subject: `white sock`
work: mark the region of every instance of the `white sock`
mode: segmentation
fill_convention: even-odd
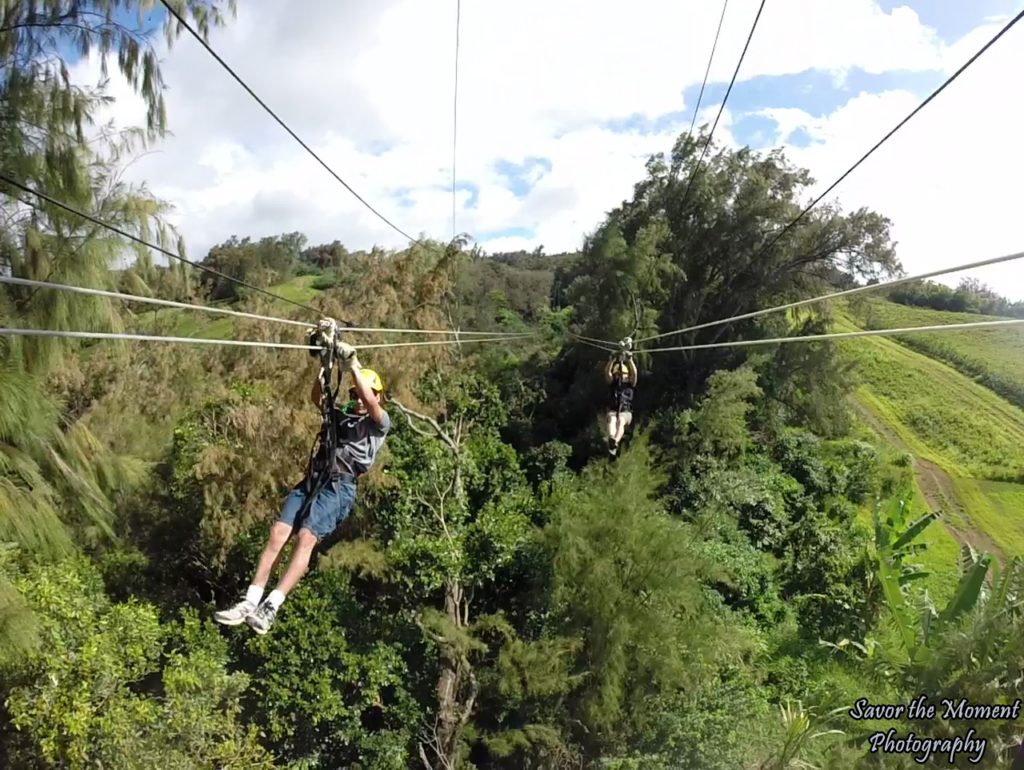
[[[245,597],[245,599],[253,604],[258,606],[262,598],[264,591],[264,587],[255,585],[250,585],[247,590]]]
[[[275,609],[279,609],[287,595],[279,590],[275,589],[270,592],[267,598],[267,602],[272,605]]]

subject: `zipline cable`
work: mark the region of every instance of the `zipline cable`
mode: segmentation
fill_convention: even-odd
[[[716,49],[728,4],[728,0],[724,0],[722,10],[715,35],[712,48],[709,57],[705,73],[692,118],[688,133],[692,135],[698,113],[709,75]]]
[[[534,335],[524,333],[516,337],[502,337],[480,338],[464,340],[438,340],[422,341],[402,343],[385,343],[363,344],[353,346],[358,350],[419,346],[448,344],[457,344],[475,342],[508,342],[517,339],[524,339]]]
[[[963,64],[943,83],[871,148],[822,193],[818,196],[795,218],[783,227],[754,257],[752,262],[761,257],[810,211],[816,205],[883,144],[955,80],[998,40],[1024,17],[1023,8],[995,35]],[[648,341],[760,315],[854,292],[851,290],[774,308],[697,325],[640,339],[636,343]],[[1013,256],[994,260],[989,260],[897,281],[866,287],[858,290],[866,290],[969,268],[1017,258]]]
[[[245,312],[168,300],[71,285],[0,275],[0,283],[64,291],[89,295],[108,297],[114,299],[179,308],[197,310],[259,320],[263,320],[305,327],[309,327],[311,323],[262,315]]]
[[[998,40],[1024,17],[1024,9],[1022,9],[994,36],[977,51],[921,103],[884,136],[822,193],[813,200],[799,215],[785,226],[759,253],[754,259],[757,259],[777,242],[816,205],[901,128],[954,81]]]
[[[648,349],[644,351],[649,353],[708,349],[715,348],[753,346],[798,342],[821,341],[844,338],[890,335],[921,332],[936,332],[968,329],[991,328],[1024,324],[1024,319],[1006,319],[1004,320],[914,327],[891,329],[869,330],[812,335],[796,336],[756,340],[745,340]]]
[[[582,344],[594,348],[610,353],[619,353],[618,349],[609,347],[603,345],[597,344],[584,340],[578,340]]]
[[[414,238],[394,224],[364,199],[347,183],[276,114],[217,53],[207,42],[172,6],[167,0],[160,0],[171,15],[175,17],[179,24],[195,38],[207,51],[258,104],[329,173],[369,210],[385,223],[412,243],[423,245],[418,239]]]
[[[33,189],[15,180],[0,172],[0,181],[8,184],[60,208],[141,245],[209,273],[226,279],[236,284],[298,307],[313,313],[320,317],[323,313],[306,304],[292,300],[248,283],[196,262],[187,259],[165,248],[148,242],[122,229],[59,201],[44,193]],[[26,205],[33,205],[22,201]]]
[[[308,350],[320,350],[320,346],[256,341],[150,335],[127,333],[120,333],[12,328],[0,328],[0,336],[60,337],[86,339],[114,339],[205,344],[217,344],[235,346],[260,347]],[[356,350],[390,348],[430,345],[455,344],[477,342],[509,342],[509,337],[495,337],[464,340],[437,340],[401,343],[384,343],[354,346]],[[523,337],[531,336],[524,333]]]
[[[617,343],[611,341],[601,340],[595,338],[585,337],[569,332],[568,335],[578,341],[585,345],[603,350],[612,353],[618,353],[620,349]]]
[[[881,283],[867,285],[760,310],[697,325],[640,339],[637,344],[673,335],[702,329],[731,322],[748,319],[803,306],[869,291],[883,289],[906,283],[960,271],[1024,258],[1024,251],[964,264]]]
[[[731,79],[711,129],[705,142],[700,156],[690,176],[680,207],[684,206],[709,146],[734,84],[761,16],[766,0],[762,0]]]
[[[114,299],[222,314],[246,318],[275,322],[309,328],[310,322],[300,321],[214,307],[90,288],[58,283],[0,275],[0,283],[56,290],[107,297]],[[456,334],[480,336],[511,337],[519,336],[524,333],[470,331],[434,330],[378,327],[351,327],[344,326],[340,327],[343,332],[411,334]]]
[[[453,113],[452,173],[452,238],[454,243],[457,234],[456,221],[457,202],[456,193],[456,167],[457,145],[458,109],[458,85],[461,13],[461,0],[456,0],[455,47],[454,80]]]

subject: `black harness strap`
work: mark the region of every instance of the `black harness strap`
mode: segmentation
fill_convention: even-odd
[[[293,530],[299,529],[306,518],[316,497],[329,483],[331,476],[331,470],[338,444],[337,427],[334,417],[336,396],[341,387],[341,376],[339,372],[337,388],[332,391],[331,386],[333,367],[333,349],[321,350],[322,369],[321,387],[322,393],[321,406],[322,420],[321,429],[313,445],[308,462],[306,476],[302,483],[305,487],[306,496],[302,506],[296,516]],[[315,466],[315,458],[322,453],[325,460],[318,470]]]

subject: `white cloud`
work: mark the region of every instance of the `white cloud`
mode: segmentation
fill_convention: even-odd
[[[704,0],[638,0],[628,5],[605,0],[524,0],[516,4],[462,0],[458,177],[479,187],[477,205],[468,209],[469,192],[459,192],[458,230],[477,234],[532,227],[536,238],[497,238],[483,244],[490,249],[544,246],[548,252],[576,248],[607,211],[629,196],[649,154],[668,150],[684,125],[653,135],[615,133],[599,125],[609,119],[693,109],[682,101],[682,90],[700,83],[721,6]],[[212,44],[248,83],[361,195],[406,232],[447,239],[451,232],[452,87],[455,5],[401,0],[367,3],[306,0],[301,15],[284,3],[253,0],[240,5],[238,19],[212,35]],[[171,137],[129,171],[177,207],[173,217],[196,255],[232,234],[260,236],[300,229],[314,242],[337,238],[352,248],[404,245],[404,239],[371,214],[286,135],[192,39],[184,38],[164,56]],[[839,189],[844,204],[869,205],[892,217],[904,264],[913,271],[987,255],[1012,242],[1013,177],[1020,178],[1021,159],[1007,152],[1012,129],[1021,125],[1021,99],[997,89],[998,60],[1009,72],[1020,71],[1024,50],[1012,33]],[[752,76],[793,74],[812,69],[827,71],[841,84],[853,67],[872,72],[954,70],[994,29],[980,29],[948,47],[907,7],[884,14],[872,0],[771,0],[766,6],[733,94]],[[820,143],[790,154],[827,184],[917,103],[908,92],[855,95],[833,114],[817,119],[795,109],[773,110],[785,137],[801,127]],[[758,0],[731,0],[711,76],[717,82],[728,81],[758,7]],[[499,158],[520,164],[529,156],[549,159],[552,167],[530,169],[531,193],[517,199],[493,165]],[[113,109],[119,121],[138,121],[138,102],[123,98]],[[715,137],[728,140],[731,114],[726,110]],[[717,105],[704,104],[701,119],[712,120]],[[96,65],[78,66],[77,78],[89,77]]]
[[[1018,93],[1004,87],[1006,73],[1020,71],[1024,58],[1021,42],[1024,29],[1012,31],[899,131],[836,189],[835,195],[847,209],[865,205],[890,217],[898,255],[909,274],[918,274],[1024,250],[1020,227],[1020,185],[1024,175],[1024,156],[1015,150],[1024,120],[1024,101]],[[918,97],[902,90],[857,97],[822,120],[792,110],[777,116],[787,132],[801,125],[818,143],[805,148],[789,147],[786,152],[794,162],[812,169],[819,182],[815,195],[825,188],[921,101]],[[974,276],[1011,298],[1024,299],[1024,259],[1018,261],[937,278],[952,286],[965,276]],[[980,34],[970,34],[975,51],[999,26]],[[961,63],[974,51],[962,49]]]

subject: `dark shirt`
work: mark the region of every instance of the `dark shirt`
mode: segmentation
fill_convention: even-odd
[[[357,415],[336,408],[334,412],[337,440],[337,445],[332,473],[348,473],[358,477],[369,470],[384,443],[391,426],[390,416],[385,411],[382,422],[379,427],[369,414]],[[323,446],[321,450],[316,467],[322,467]]]
[[[613,378],[612,382],[609,386],[609,410],[620,412],[631,412],[632,401],[634,394],[634,387],[630,384],[628,379]]]

